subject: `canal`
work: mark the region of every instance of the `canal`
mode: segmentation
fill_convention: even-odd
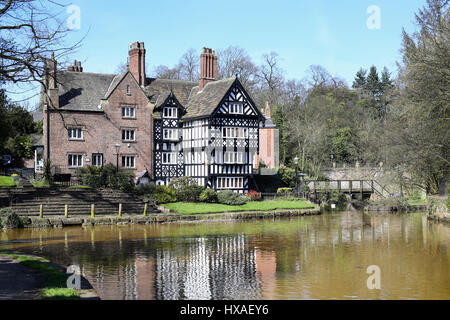
[[[63,266],[78,265],[103,299],[136,300],[213,299],[437,299],[450,299],[450,228],[444,225],[428,222],[424,213],[416,213],[397,215],[380,214],[372,215],[354,211],[299,218],[199,224],[178,224],[80,227],[59,229],[33,229],[0,231],[0,250],[11,250],[41,256]],[[367,286],[367,267],[377,265],[381,272],[381,290],[369,290]]]

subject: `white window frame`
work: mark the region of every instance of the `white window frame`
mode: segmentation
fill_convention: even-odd
[[[122,141],[127,142],[135,142],[136,140],[136,130],[134,129],[122,129]]]
[[[224,153],[224,163],[227,164],[243,164],[244,162],[244,153],[242,152],[228,152],[228,151]]]
[[[244,112],[243,111],[243,103],[241,102],[233,102],[229,104],[229,114],[241,114],[241,116]]]
[[[128,155],[124,156],[122,156],[122,168],[125,169],[135,169],[136,167],[136,156]]]
[[[163,110],[163,117],[166,118],[177,119],[178,117],[178,108],[174,107],[165,107]]]
[[[79,168],[83,167],[84,160],[82,154],[68,154],[68,167],[71,168]],[[74,166],[74,159],[76,163]]]
[[[242,177],[218,177],[217,180],[217,189],[221,190],[234,189],[243,189],[244,187],[244,178]]]
[[[162,155],[162,164],[165,165],[176,165],[177,163],[177,153],[173,152],[163,152]]]
[[[179,139],[179,129],[163,129],[163,140],[176,141]],[[167,136],[166,134],[167,132]]]
[[[125,119],[136,119],[136,108],[133,106],[124,106],[126,105],[122,106],[122,118]]]
[[[92,154],[92,166],[97,167],[103,167],[104,159],[104,155],[100,153],[95,153],[97,154]],[[98,162],[100,162],[100,164],[96,163],[96,158],[100,158],[99,160],[102,160]]]
[[[249,137],[249,130],[248,128],[236,127],[222,127],[222,138],[235,139],[248,139]]]
[[[68,130],[68,139],[71,141],[76,141],[83,140],[84,138],[83,128],[77,127],[69,127]],[[76,133],[75,135],[73,134]]]

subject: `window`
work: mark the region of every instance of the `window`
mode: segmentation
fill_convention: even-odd
[[[172,165],[177,164],[177,153],[163,153],[162,156],[162,163],[165,165]]]
[[[131,92],[130,85],[127,85],[126,88],[127,95],[131,95]]]
[[[166,109],[165,107],[163,113],[164,117],[165,118],[178,118],[178,109],[174,107],[167,107]]]
[[[243,152],[225,152],[224,155],[224,163],[229,164],[243,163]]]
[[[122,168],[130,169],[134,169],[135,167],[135,156],[123,156],[122,159]]]
[[[83,166],[83,157],[82,155],[74,154],[69,154],[68,157],[68,167],[71,168],[78,168]]]
[[[165,129],[164,128],[163,133],[164,140],[178,140],[178,129]]]
[[[122,131],[122,140],[126,142],[131,142],[135,141],[135,130],[127,129],[123,130]]]
[[[103,154],[93,154],[92,157],[92,166],[98,167],[102,167],[103,165]]]
[[[83,138],[83,132],[82,128],[69,128],[68,131],[68,136],[69,140],[82,140]]]
[[[232,138],[230,139],[237,138],[247,138],[249,137],[249,133],[248,128],[231,128],[227,127],[229,128],[222,128],[222,137],[225,138]]]
[[[229,108],[229,113],[232,114],[243,114],[243,104],[241,103],[230,103]]]
[[[134,119],[135,117],[135,107],[127,106],[123,106],[122,109],[122,118],[129,118]]]
[[[243,189],[243,178],[241,177],[235,177],[237,178],[229,177],[220,177],[218,178],[217,179],[217,189]]]

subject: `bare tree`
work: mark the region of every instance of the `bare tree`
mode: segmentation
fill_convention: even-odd
[[[65,45],[65,38],[69,30],[64,20],[59,19],[60,14],[54,10],[63,8],[63,5],[49,0],[4,0],[0,2],[0,76],[5,82],[18,83],[28,83],[31,81],[43,82],[41,80],[45,71],[44,60],[49,57],[54,53],[56,59],[63,64],[68,54],[72,52],[80,46],[81,41],[69,46]]]
[[[267,90],[269,95],[268,100],[272,103],[276,103],[278,98],[277,95],[278,91],[281,90],[284,82],[283,71],[280,66],[280,59],[278,53],[272,51],[271,53],[263,55],[263,64],[259,67],[259,71],[258,76],[259,80],[262,91]]]
[[[156,67],[154,74],[156,78],[164,79],[177,80],[182,80],[182,78],[181,65],[177,65],[173,68],[170,68],[166,66],[162,65]]]
[[[184,80],[196,82],[199,78],[199,56],[196,51],[195,49],[191,48],[183,55],[180,61],[179,65],[181,74],[181,78]]]
[[[219,78],[223,79],[234,76],[238,76],[241,82],[244,86],[250,90],[256,85],[257,79],[258,67],[254,64],[252,60],[245,50],[239,47],[231,46],[229,47],[218,51],[219,65]]]

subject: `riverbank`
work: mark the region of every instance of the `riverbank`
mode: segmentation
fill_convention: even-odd
[[[431,197],[428,199],[428,203],[427,207],[428,211],[428,220],[443,223],[450,224],[450,215],[448,201],[448,197],[440,197],[434,196],[436,197]]]
[[[158,224],[180,222],[193,222],[212,221],[235,220],[268,219],[278,217],[290,217],[316,215],[321,213],[319,208],[315,206],[314,208],[304,209],[290,209],[267,211],[233,212],[228,212],[208,214],[183,215],[174,213],[160,214],[152,214],[147,216],[137,215],[124,215],[120,217],[116,216],[100,216],[92,217],[88,215],[72,217],[67,218],[63,216],[54,216],[50,218],[44,218],[32,217],[27,219],[28,223],[22,227],[27,228],[47,228],[79,226],[112,225],[145,224]]]
[[[81,277],[81,288],[78,290],[67,288],[67,282],[68,276],[65,268],[54,264],[42,258],[38,257],[7,252],[0,252],[0,300],[99,300],[98,295],[87,280]]]

